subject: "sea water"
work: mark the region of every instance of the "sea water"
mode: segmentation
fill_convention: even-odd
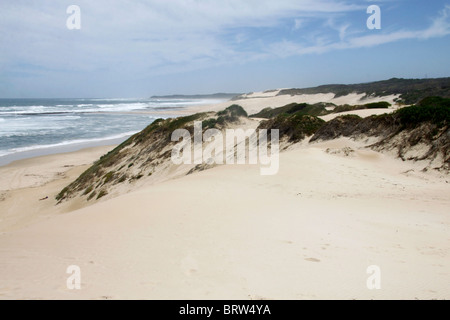
[[[192,105],[210,104],[220,102],[216,100],[184,99],[0,99],[0,166],[14,160],[39,155],[78,150],[84,147],[119,143],[143,129],[158,118],[177,117],[177,111]]]

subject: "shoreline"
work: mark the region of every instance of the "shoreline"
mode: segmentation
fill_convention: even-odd
[[[403,161],[390,155],[366,149],[364,141],[341,138],[329,141],[296,144],[281,152],[279,174],[272,176],[261,176],[258,165],[224,165],[187,175],[176,176],[177,168],[172,167],[160,182],[147,184],[145,179],[123,185],[113,197],[90,202],[79,198],[73,198],[56,206],[55,196],[94,162],[116,146],[95,147],[73,152],[42,156],[16,161],[0,168],[0,299],[220,299],[224,300],[301,299],[450,299],[449,247],[450,219],[447,213],[450,205],[448,178],[422,172],[420,163]],[[73,265],[79,266],[82,272],[81,290],[68,290],[66,268]],[[382,290],[369,290],[366,286],[369,266],[380,266]],[[354,111],[358,114],[383,112],[375,110]],[[127,191],[128,186],[136,187]]]
[[[101,146],[85,148],[77,151],[38,156],[14,161],[6,165],[0,167],[0,207],[0,232],[7,230],[14,230],[39,221],[43,218],[75,210],[82,207],[82,203],[73,202],[64,204],[57,207],[55,197],[62,189],[76,178],[103,155],[117,146]]]
[[[333,94],[315,94],[289,95],[277,96],[278,90],[268,93],[254,93],[249,97],[238,100],[231,100],[223,101],[211,104],[195,104],[177,108],[146,111],[120,112],[124,114],[137,114],[167,117],[175,117],[186,116],[202,112],[215,112],[220,111],[233,104],[240,104],[249,114],[256,113],[267,107],[274,108],[284,106],[291,103],[305,103],[332,102],[338,104],[362,104],[370,102],[387,101],[394,105],[395,95],[380,97],[367,98],[362,100],[363,94],[350,94],[346,96],[335,98]],[[17,160],[31,158],[46,155],[56,154],[77,151],[87,148],[117,144],[117,145],[129,138],[131,135],[120,138],[109,139],[78,143],[72,143],[65,145],[46,147],[26,151],[22,151],[0,156],[0,167]],[[366,116],[375,112],[379,114],[393,111],[393,109],[383,109],[376,111],[373,109],[364,111],[360,110],[343,113],[342,114],[359,114]],[[331,114],[320,118],[322,118],[327,121],[341,114]]]
[[[64,153],[80,151],[84,149],[113,145],[119,145],[133,135],[124,135],[123,137],[117,138],[105,138],[91,139],[90,141],[82,142],[68,142],[67,144],[63,144],[52,146],[39,146],[34,149],[24,151],[20,151],[0,156],[0,168],[17,160],[28,159],[42,156],[59,154]],[[145,111],[125,112],[115,113],[118,114],[124,114],[154,116],[156,120],[160,116],[165,118],[170,117],[177,117],[190,115],[194,113],[198,108],[211,106],[201,104],[199,105],[195,105],[184,107],[180,107],[169,109]],[[98,112],[98,114],[104,114],[106,113]]]
[[[130,137],[132,136],[130,135],[120,138],[108,139],[102,140],[85,142],[77,143],[71,143],[64,145],[46,147],[38,148],[31,150],[26,151],[22,151],[10,154],[0,157],[0,168],[8,165],[17,161],[31,159],[46,156],[62,154],[75,152],[93,148],[115,145],[118,145]]]

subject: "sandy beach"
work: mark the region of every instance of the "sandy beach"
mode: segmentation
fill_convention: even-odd
[[[449,178],[445,175],[420,172],[420,164],[407,162],[364,148],[362,143],[345,138],[328,142],[296,144],[280,154],[280,170],[276,176],[261,176],[257,165],[226,165],[148,186],[142,186],[138,190],[91,205],[76,199],[56,205],[55,195],[113,147],[100,147],[69,153],[22,160],[0,168],[0,299],[341,299],[450,299],[450,256]],[[69,276],[66,271],[70,265],[79,266],[81,271],[81,290],[68,290],[66,283]],[[381,290],[370,290],[367,286],[368,266],[379,266],[381,273]]]

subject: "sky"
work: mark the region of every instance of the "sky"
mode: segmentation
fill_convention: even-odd
[[[0,98],[145,98],[154,95],[181,94],[203,94],[221,92],[243,93],[281,88],[299,88],[336,83],[350,84],[397,78],[433,78],[450,76],[450,0],[182,0],[19,0],[9,1],[1,0],[0,5]],[[381,29],[369,29],[366,21],[373,15],[367,12],[368,6],[377,5],[380,9]],[[80,8],[79,17],[67,10],[72,4]],[[79,21],[79,28],[67,28],[74,25]]]

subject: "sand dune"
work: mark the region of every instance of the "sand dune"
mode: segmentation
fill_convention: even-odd
[[[247,99],[242,99],[229,102],[229,101],[222,103],[209,106],[204,106],[189,108],[187,113],[194,113],[206,111],[220,111],[232,104],[237,104],[243,107],[247,111],[249,115],[258,113],[263,109],[268,107],[275,108],[284,106],[291,103],[306,103],[313,104],[321,102],[333,103],[337,105],[342,105],[346,104],[353,105],[361,105],[374,102],[387,101],[393,105],[395,104],[394,99],[398,98],[398,95],[393,95],[381,97],[372,97],[364,98],[366,94],[356,94],[356,93],[336,98],[334,93],[322,94],[287,95],[275,96],[280,91],[275,91],[273,92],[265,93],[263,92],[250,94]]]
[[[151,184],[142,183],[128,193],[90,205],[84,200],[75,198],[56,206],[55,195],[111,147],[96,148],[73,153],[23,160],[1,168],[0,197],[0,299],[450,299],[450,220],[449,179],[447,174],[431,171],[424,174],[421,162],[405,161],[365,148],[368,141],[340,138],[328,142],[310,143],[306,140],[290,146],[280,154],[280,172],[273,176],[260,176],[260,165],[225,165],[183,176],[191,167],[169,167],[170,177]],[[251,113],[268,106],[277,107],[292,102],[313,102],[327,98],[322,95],[274,97],[277,91],[253,94],[250,99],[235,101]],[[81,268],[81,290],[69,290],[67,268],[74,265]],[[370,266],[379,266],[381,290],[370,290],[367,286]],[[392,111],[371,109],[349,112],[364,116]],[[338,101],[354,104],[360,97],[351,95]],[[221,110],[229,103],[201,109]],[[195,113],[198,108],[191,108],[188,113]],[[334,114],[322,118],[330,121]]]
[[[22,227],[53,216],[58,213],[67,212],[79,207],[76,201],[56,207],[55,195],[63,188],[77,177],[101,156],[110,150],[111,146],[91,148],[75,152],[40,157],[16,161],[6,166],[0,167],[0,231],[17,229]],[[47,197],[48,199],[38,201]]]
[[[166,182],[14,231],[7,231],[0,235],[0,298],[122,299],[135,298],[160,299],[394,299],[441,299],[450,297],[450,263],[448,258],[450,251],[449,185],[445,180],[414,171],[414,165],[393,159],[372,151],[359,150],[357,142],[342,139],[309,147],[299,146],[281,154],[279,175],[273,176],[259,176],[259,166],[224,166]],[[371,264],[381,267],[381,290],[370,290],[366,287],[367,269]],[[81,290],[68,290],[66,269],[70,264],[81,267]]]

